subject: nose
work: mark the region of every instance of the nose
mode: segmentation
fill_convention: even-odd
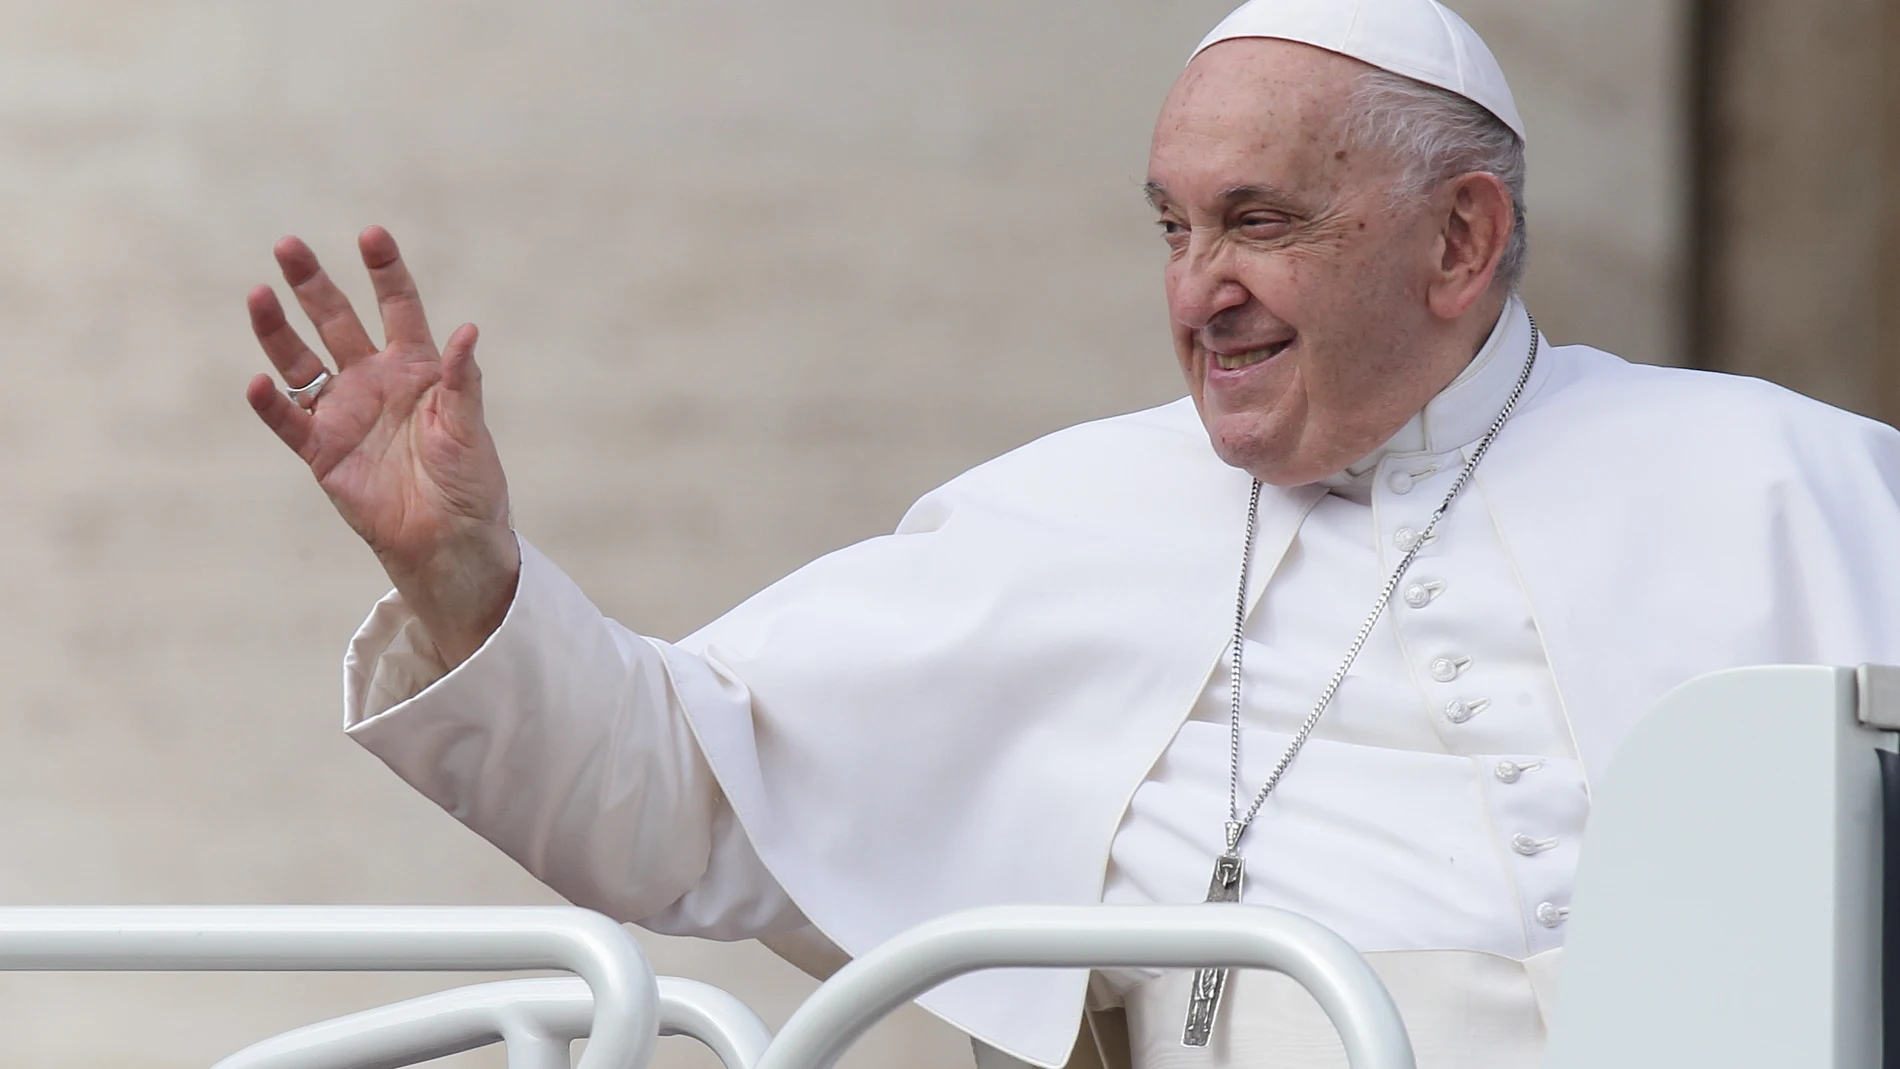
[[[1220,313],[1247,303],[1252,296],[1234,273],[1231,245],[1218,237],[1197,228],[1190,232],[1188,247],[1181,256],[1170,264],[1168,294],[1171,315],[1181,325],[1194,330],[1204,329]]]

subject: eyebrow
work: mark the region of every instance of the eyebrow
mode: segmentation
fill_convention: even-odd
[[[1262,201],[1282,206],[1290,207],[1298,203],[1297,199],[1287,192],[1269,184],[1244,184],[1224,188],[1216,197],[1224,206],[1246,201]],[[1158,211],[1169,198],[1166,189],[1158,181],[1148,180],[1143,187],[1146,201]]]
[[[1298,200],[1290,193],[1275,186],[1264,184],[1246,184],[1226,188],[1218,195],[1218,199],[1225,204],[1231,204],[1243,201],[1263,201],[1283,206],[1291,206]]]

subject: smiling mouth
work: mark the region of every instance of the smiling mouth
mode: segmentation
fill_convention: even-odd
[[[1229,354],[1210,352],[1216,367],[1224,371],[1239,370],[1262,363],[1283,352],[1291,343],[1290,339],[1262,347]]]

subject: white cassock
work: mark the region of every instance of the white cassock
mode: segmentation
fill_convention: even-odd
[[[606,619],[554,566],[524,542],[520,585],[507,619],[479,652],[448,674],[399,598],[385,598],[353,641],[346,663],[347,730],[403,777],[572,900],[659,931],[725,938],[817,933],[853,954],[946,911],[995,903],[1199,902],[1221,842],[1227,787],[1225,663],[1250,478],[1217,459],[1189,402],[1062,430],[967,473],[918,501],[895,532],[814,561],[676,646],[636,635]],[[1516,414],[1413,567],[1324,719],[1246,839],[1247,900],[1311,915],[1365,951],[1393,989],[1426,1069],[1534,1066],[1593,779],[1642,713],[1672,686],[1708,671],[1746,664],[1900,662],[1900,434],[1756,380],[1629,364],[1590,348],[1544,346]],[[1319,485],[1263,489],[1245,653],[1244,792],[1258,785],[1337,663],[1379,587],[1508,395],[1531,339],[1524,308],[1513,300],[1476,360],[1382,449]],[[977,973],[932,992],[922,1004],[987,1044],[1046,1066],[1065,1061],[1086,1001],[1125,1003],[1137,1067],[1345,1064],[1319,1011],[1275,976],[1241,972],[1207,1051],[1178,1048],[1187,973],[1024,971]]]

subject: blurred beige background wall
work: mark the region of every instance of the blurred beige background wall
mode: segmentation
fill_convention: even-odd
[[[1815,397],[1883,419],[1900,422],[1900,277],[1894,251],[1900,236],[1900,184],[1894,180],[1900,152],[1900,0],[1697,0],[1698,162],[1694,263],[1695,314],[1689,351],[1695,363],[1777,381]]]
[[[1229,0],[978,0],[932,5],[851,0],[589,3],[189,0],[0,0],[0,654],[0,903],[240,902],[543,903],[550,895],[387,773],[339,732],[339,654],[384,583],[374,564],[240,399],[245,378],[263,365],[246,333],[242,294],[271,275],[270,244],[284,232],[305,234],[359,296],[351,236],[367,222],[390,225],[411,255],[439,331],[478,320],[492,411],[524,531],[623,621],[674,638],[818,553],[890,527],[910,499],[959,470],[1053,428],[1177,396],[1159,284],[1162,255],[1139,195],[1149,126],[1168,81]],[[1551,335],[1662,363],[1685,360],[1689,154],[1684,107],[1685,5],[1677,0],[1468,0],[1458,5],[1500,54],[1532,130],[1530,302]],[[196,1067],[269,1032],[440,985],[440,977],[0,977],[0,1065]],[[777,1023],[809,985],[759,948],[644,939],[660,968],[730,986]],[[947,1029],[915,1010],[891,1020],[849,1065],[963,1065],[967,1049]],[[683,1041],[666,1041],[664,1066],[712,1064]]]

